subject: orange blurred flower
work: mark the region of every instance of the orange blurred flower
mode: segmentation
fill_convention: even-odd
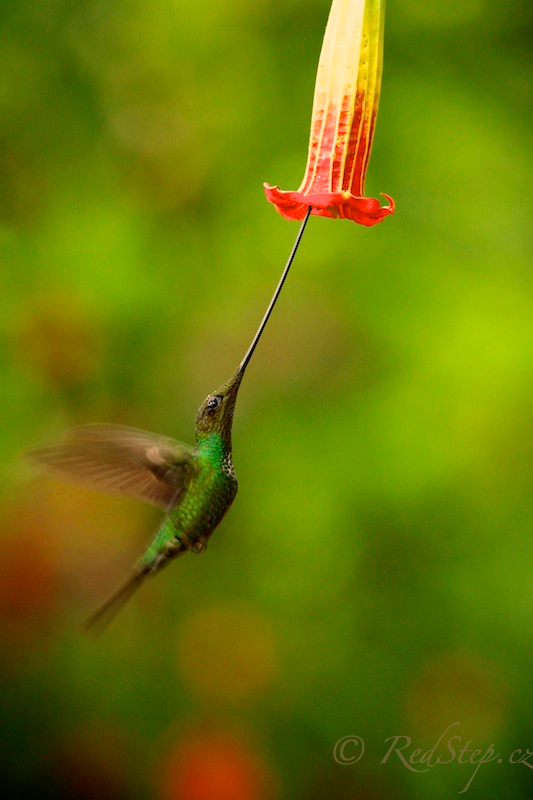
[[[364,197],[364,181],[369,159],[378,107],[382,73],[384,18],[384,0],[333,0],[319,62],[315,90],[307,167],[303,181],[298,191],[286,191],[264,184],[267,198],[285,218],[302,219],[310,205],[314,215],[338,218],[347,218],[364,225],[371,226],[383,220],[385,216],[394,213],[394,201],[387,195],[382,195],[390,201],[390,205],[382,207],[378,199]]]
[[[159,795],[162,800],[269,800],[273,797],[274,776],[259,752],[246,740],[223,731],[203,732],[176,744],[166,757],[158,771],[159,777]]]

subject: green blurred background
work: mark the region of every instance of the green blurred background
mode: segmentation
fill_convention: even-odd
[[[241,492],[203,557],[185,558],[148,583],[99,641],[84,638],[78,625],[126,574],[158,523],[157,512],[134,501],[109,498],[41,476],[19,457],[26,447],[55,440],[73,423],[120,422],[192,441],[196,408],[239,362],[263,313],[297,230],[264,201],[262,181],[295,190],[303,177],[316,64],[329,8],[327,0],[129,0],[2,0],[0,7],[0,175],[2,478],[0,561],[0,779],[8,797],[65,800],[363,800],[453,797],[467,785],[475,766],[454,762],[418,775],[393,755],[381,765],[393,735],[407,734],[423,752],[448,728],[484,753],[493,742],[503,761],[482,765],[468,790],[469,798],[532,798],[533,771],[507,761],[514,749],[533,749],[533,570],[531,482],[531,222],[532,78],[530,70],[533,14],[529,0],[403,0],[387,8],[384,83],[367,192],[394,196],[398,213],[374,229],[313,217],[288,283],[242,386],[234,427],[234,456]],[[351,734],[365,739],[365,756],[351,766],[333,759],[335,742]]]

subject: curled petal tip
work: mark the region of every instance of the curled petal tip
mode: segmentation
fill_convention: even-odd
[[[387,194],[381,192],[381,196],[385,197],[389,202],[390,204],[391,205],[383,207],[388,209],[388,214],[393,215],[395,212],[395,203],[393,198]]]

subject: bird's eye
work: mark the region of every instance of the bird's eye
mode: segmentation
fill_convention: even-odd
[[[209,410],[213,410],[219,407],[223,399],[219,396],[213,396],[208,400],[206,404],[206,408]]]

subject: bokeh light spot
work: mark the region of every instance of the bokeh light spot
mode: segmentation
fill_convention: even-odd
[[[467,738],[487,738],[503,725],[507,703],[505,682],[495,666],[474,653],[459,652],[445,654],[441,659],[426,663],[416,679],[408,695],[407,704],[407,715],[414,732],[430,740],[437,738],[450,723],[459,722],[461,726],[452,732]]]
[[[272,782],[268,769],[261,758],[249,744],[226,733],[210,733],[178,745],[171,752],[163,768],[160,787],[162,800],[266,800],[272,796],[270,789]]]
[[[221,607],[200,610],[187,617],[180,633],[178,656],[180,674],[200,694],[224,702],[234,702],[261,692],[270,684],[276,673],[276,655],[272,631],[268,621],[252,610],[244,607]]]

